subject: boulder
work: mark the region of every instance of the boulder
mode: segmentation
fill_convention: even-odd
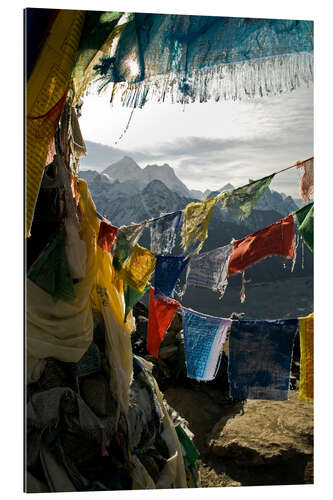
[[[311,459],[313,452],[313,404],[299,401],[298,392],[291,390],[289,401],[249,400],[245,401],[241,411],[237,413],[226,413],[214,427],[209,438],[209,445],[211,452],[220,457],[229,458],[238,464],[257,465],[271,465],[297,459],[297,457]]]

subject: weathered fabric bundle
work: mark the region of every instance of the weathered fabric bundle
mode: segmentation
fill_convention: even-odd
[[[234,246],[230,244],[211,251],[202,253],[191,258],[188,266],[186,278],[186,286],[193,286],[209,288],[214,291],[219,291],[222,297],[227,285],[229,259]]]
[[[143,292],[154,269],[156,261],[156,257],[147,249],[144,248],[139,245],[136,245],[130,257],[125,262],[119,274],[124,281],[135,290],[139,292]]]
[[[169,297],[173,297],[177,281],[182,272],[185,268],[188,263],[188,258],[184,256],[177,257],[173,256],[166,256],[156,255],[155,279],[154,284],[155,292],[155,296],[161,293]]]
[[[295,257],[295,245],[294,222],[293,216],[289,215],[283,219],[263,229],[234,242],[234,248],[229,261],[228,274],[231,275],[243,271],[260,260],[269,256],[276,255],[291,259]]]
[[[177,235],[177,230],[179,226],[182,216],[182,212],[174,212],[176,213],[167,214],[157,220],[149,223],[150,227],[150,250],[155,254],[170,254],[175,244]]]
[[[229,342],[228,372],[230,387],[230,396],[235,399],[252,399],[287,400],[289,388],[293,345],[298,323],[298,319],[274,320],[241,320],[233,320]]]
[[[148,326],[147,339],[147,351],[157,359],[160,345],[166,331],[167,331],[176,311],[181,305],[175,300],[160,294],[155,299],[154,294],[154,288],[150,287],[149,308]]]
[[[105,221],[101,221],[99,231],[97,243],[105,252],[110,252],[117,235],[118,231],[118,227],[112,225]]]
[[[313,401],[314,395],[314,314],[312,313],[305,317],[299,318],[300,350],[301,348],[300,369],[300,384],[299,395],[301,400],[308,401]]]
[[[314,204],[313,202],[303,207],[294,213],[294,217],[298,223],[298,229],[301,234],[302,238],[306,244],[310,249],[313,253],[314,247]]]
[[[218,198],[214,198],[201,202],[194,202],[190,203],[185,207],[181,234],[182,240],[182,245],[184,249],[188,249],[192,245],[199,240],[199,244],[193,253],[198,253],[202,247],[208,233],[208,227],[211,215]]]
[[[302,198],[304,202],[308,201],[314,189],[314,158],[312,158],[301,162],[297,162],[297,169],[302,168],[304,169],[302,177],[300,183],[300,193]]]
[[[187,374],[189,378],[206,381],[211,380],[215,377],[219,367],[219,363],[222,355],[223,345],[226,340],[227,333],[231,324],[231,320],[211,316],[182,307],[183,319],[184,340]]]
[[[220,198],[223,208],[230,210],[241,219],[244,219],[249,216],[252,210],[260,198],[269,186],[275,174],[271,175],[256,181],[252,181],[247,185],[241,187],[230,191],[223,192]]]
[[[72,71],[84,21],[85,12],[77,10],[60,10],[56,16],[27,83],[27,112],[26,149],[27,153],[26,162],[26,235],[30,237],[30,229],[48,152],[56,130],[61,112],[65,104],[70,76]]]

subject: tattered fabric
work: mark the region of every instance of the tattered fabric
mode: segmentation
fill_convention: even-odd
[[[143,296],[148,290],[150,287],[150,283],[148,282],[143,292],[139,292],[135,290],[128,285],[124,283],[124,292],[125,308],[125,312],[124,321],[126,321],[127,316],[130,311],[132,310],[135,305]]]
[[[139,245],[136,245],[130,257],[126,261],[121,270],[120,273],[121,278],[130,286],[135,290],[139,292],[143,292],[154,269],[156,261],[156,257],[147,249],[144,248]]]
[[[312,313],[305,317],[300,317],[299,320],[300,347],[301,351],[300,364],[300,379],[299,396],[301,400],[308,401],[313,401],[314,395],[314,314]]]
[[[106,252],[110,252],[118,231],[118,227],[112,225],[105,221],[101,221],[98,237],[97,244]]]
[[[175,300],[161,294],[156,298],[154,298],[154,288],[150,287],[149,308],[148,326],[147,339],[147,351],[156,358],[158,358],[159,347],[166,331],[167,331],[176,311],[181,305]]]
[[[230,387],[230,396],[235,399],[252,399],[287,400],[290,380],[290,372],[294,339],[298,326],[298,319],[274,320],[233,320],[229,342],[228,372]]]
[[[177,234],[177,230],[182,216],[182,212],[167,214],[157,220],[150,223],[150,250],[155,254],[170,254],[175,244]]]
[[[27,83],[27,98],[26,161],[26,237],[30,236],[30,231],[34,212],[44,168],[50,145],[53,140],[61,112],[65,104],[70,76],[74,65],[76,52],[79,42],[84,21],[85,12],[77,10],[60,10],[54,21]]]
[[[249,216],[252,210],[260,198],[269,186],[275,174],[271,175],[256,181],[252,181],[247,185],[241,187],[230,191],[223,192],[220,198],[223,208],[230,210],[241,219],[244,219]]]
[[[302,168],[304,169],[302,177],[300,183],[300,193],[302,198],[304,202],[308,201],[314,189],[314,157],[309,159],[302,162],[297,162],[297,169]]]
[[[114,268],[119,272],[123,264],[130,255],[133,250],[135,246],[138,242],[146,226],[146,222],[138,224],[134,224],[127,226],[122,226],[118,229],[114,252],[113,263]]]
[[[155,296],[161,293],[169,297],[173,297],[177,281],[182,272],[185,268],[188,263],[189,259],[185,256],[163,256],[159,255],[156,256],[155,279],[154,283],[155,291]]]
[[[302,238],[313,253],[314,247],[314,226],[313,228],[314,220],[314,204],[313,202],[303,207],[294,213],[294,215],[298,223],[298,229],[301,234]]]
[[[198,253],[202,247],[208,233],[208,226],[212,212],[218,198],[213,198],[202,202],[194,202],[190,203],[185,207],[181,235],[183,248],[186,249],[197,241],[199,240],[199,244],[193,253]]]
[[[75,298],[75,293],[72,279],[70,275],[65,248],[65,239],[63,234],[57,233],[53,240],[48,245],[31,268],[27,277],[38,286],[52,296],[55,302],[60,299],[64,301],[73,301]]]
[[[234,246],[230,244],[219,248],[193,256],[190,261],[187,271],[186,280],[186,286],[193,286],[209,288],[214,291],[219,291],[222,296],[227,286],[228,269],[229,259]]]
[[[204,314],[182,307],[183,319],[184,341],[187,375],[190,378],[205,381],[211,380],[216,376],[221,358],[224,343],[231,324],[231,320],[216,317]]]
[[[294,223],[293,215],[290,215],[285,218],[261,230],[234,242],[234,248],[231,254],[229,262],[228,273],[230,275],[243,271],[250,266],[262,259],[272,255],[278,255],[289,259],[294,257],[295,246]]]
[[[103,84],[114,82],[127,82],[127,86],[120,85],[124,104],[128,106],[141,107],[149,100],[176,102],[187,102],[229,99],[240,99],[265,95],[280,94],[313,80],[312,58],[313,46],[313,22],[297,20],[265,19],[165,14],[152,14],[136,13],[132,22],[122,31],[115,58],[102,59],[99,70]]]

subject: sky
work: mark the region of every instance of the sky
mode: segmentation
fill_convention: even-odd
[[[110,105],[110,89],[99,95],[94,91],[84,98],[80,123],[83,136],[87,144],[88,154],[81,162],[81,169],[92,169],[100,171],[126,155],[134,159],[142,168],[149,164],[169,164],[189,189],[217,190],[229,182],[237,187],[247,183],[249,178],[256,179],[282,169],[298,161],[313,156],[313,86],[299,88],[287,94],[259,98],[243,101],[229,101],[188,104],[189,105],[148,103],[141,109],[135,109],[127,131],[123,134],[132,111],[117,104]],[[274,177],[271,188],[299,198],[299,184],[300,172],[295,168]]]

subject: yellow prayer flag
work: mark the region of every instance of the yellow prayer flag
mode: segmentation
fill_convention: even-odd
[[[120,275],[127,284],[138,292],[143,292],[146,285],[154,269],[156,261],[156,258],[153,253],[139,245],[135,245],[132,255],[127,259],[120,272]]]
[[[208,230],[208,226],[212,211],[218,199],[217,197],[201,202],[192,202],[185,207],[181,234],[182,238],[182,245],[186,250],[189,246],[189,245],[197,240],[201,240],[196,252],[199,252],[207,236]]]
[[[313,401],[314,395],[314,350],[313,346],[314,332],[314,314],[312,313],[307,316],[299,318],[300,348],[301,348],[300,371],[300,388],[299,395],[301,400],[306,401]]]
[[[26,236],[30,236],[30,231],[34,212],[49,146],[55,132],[60,113],[64,104],[80,38],[85,15],[84,11],[66,10],[60,10],[53,24],[29,79],[27,85],[26,108],[27,121],[26,126]]]

